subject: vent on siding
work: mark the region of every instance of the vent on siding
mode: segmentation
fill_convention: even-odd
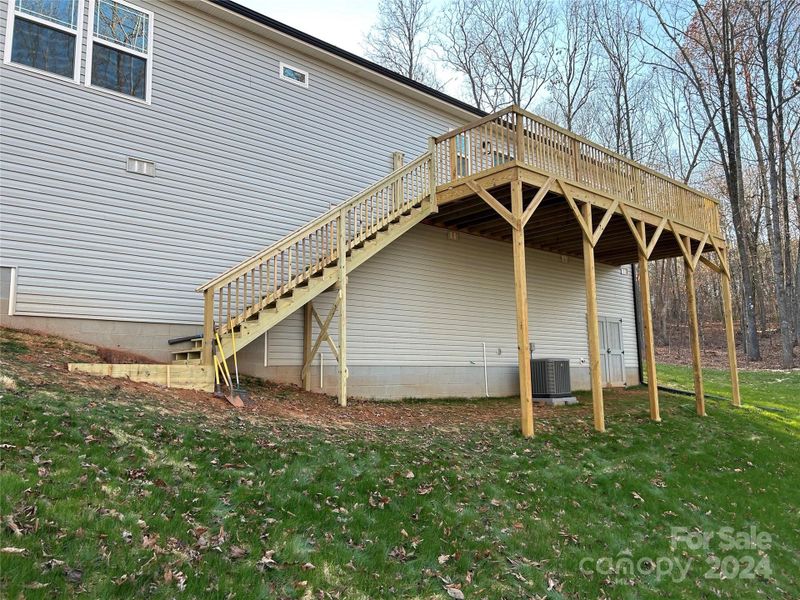
[[[129,172],[154,177],[155,175],[155,162],[137,158],[129,157],[128,156],[126,170]]]

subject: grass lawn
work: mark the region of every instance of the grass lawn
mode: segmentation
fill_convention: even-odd
[[[231,410],[216,418],[201,411],[167,412],[145,392],[131,393],[113,382],[83,389],[69,384],[68,375],[20,365],[26,347],[4,346],[2,360],[6,377],[0,416],[0,512],[2,516],[0,575],[4,597],[291,598],[736,598],[799,598],[800,586],[800,373],[742,372],[744,408],[736,410],[724,402],[708,400],[708,418],[695,417],[693,398],[662,394],[662,424],[648,421],[646,391],[637,390],[611,395],[607,434],[595,434],[574,408],[565,408],[532,441],[520,438],[515,420],[469,427],[320,427],[284,420],[250,419]],[[686,368],[663,367],[661,382],[688,388],[692,377]],[[762,532],[758,548],[727,547],[733,532],[752,532]],[[670,539],[672,531],[713,534],[706,547]],[[724,373],[707,373],[708,393],[726,394]]]

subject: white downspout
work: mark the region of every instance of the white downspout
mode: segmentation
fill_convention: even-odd
[[[14,316],[16,312],[17,288],[17,267],[10,267],[10,274],[9,296],[8,301],[8,316]]]
[[[489,398],[488,375],[487,361],[486,348],[486,343],[482,341],[483,359],[484,376],[485,392],[485,396]]]

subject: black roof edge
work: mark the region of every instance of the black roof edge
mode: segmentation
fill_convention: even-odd
[[[481,117],[486,116],[488,113],[471,105],[373,62],[301,31],[230,0],[209,0],[214,4],[263,25],[350,62],[398,82],[434,98]]]

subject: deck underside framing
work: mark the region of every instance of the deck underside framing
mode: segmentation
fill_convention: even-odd
[[[595,218],[599,220],[613,207],[596,248],[596,262],[618,266],[638,262],[637,232],[632,223],[642,222],[648,235],[655,238],[649,260],[683,256],[679,239],[688,237],[693,254],[705,239],[704,251],[719,253],[726,249],[725,240],[720,236],[682,223],[678,220],[647,209],[629,200],[598,192],[568,179],[555,177],[526,164],[512,160],[474,176],[462,178],[436,188],[439,213],[424,221],[428,224],[510,243],[512,239],[511,227],[506,217],[480,198],[476,188],[489,192],[504,209],[511,211],[510,183],[517,180],[522,181],[524,198],[529,201],[545,186],[549,190],[536,209],[536,215],[529,214],[524,243],[528,247],[579,258],[583,255],[581,230],[568,201],[568,195],[578,203],[591,205]],[[661,235],[665,230],[673,235]]]

